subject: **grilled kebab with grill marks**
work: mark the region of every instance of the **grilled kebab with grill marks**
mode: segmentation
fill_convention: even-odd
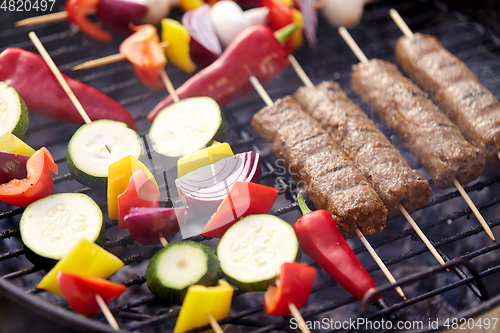
[[[252,125],[258,134],[269,142],[274,142],[273,148],[277,156],[283,159],[290,172],[298,183],[307,183],[306,190],[311,200],[318,209],[324,209],[332,214],[337,225],[344,237],[354,237],[356,226],[366,235],[371,235],[383,229],[387,218],[387,210],[379,196],[375,192],[367,180],[335,142],[331,136],[322,129],[320,124],[305,112],[301,108],[290,95],[269,106],[265,107],[255,114],[252,120]]]
[[[443,47],[436,37],[419,33],[415,33],[413,40],[407,37],[401,37],[396,44],[396,59],[398,63],[407,74],[429,94],[436,104],[440,106],[450,119],[455,123],[467,140],[477,147],[484,149],[488,164],[494,166],[500,166],[499,154],[500,150],[500,103],[492,93],[479,83],[475,74],[459,59]]]
[[[315,87],[300,87],[294,95],[299,105],[322,125],[323,129],[328,132],[368,180],[382,200],[390,213],[397,212],[400,204],[409,212],[421,206],[426,202],[432,191],[427,181],[409,166],[407,162],[366,114],[357,105],[352,102],[338,84],[332,81],[325,81]]]
[[[459,130],[443,112],[426,97],[425,93],[409,79],[402,75],[394,64],[378,59],[374,59],[352,66],[351,86],[361,98],[373,108],[387,123],[409,146],[412,151],[421,161],[424,166],[430,173],[436,185],[443,188],[453,185],[453,180],[457,179],[460,183],[465,184],[477,178],[483,171],[485,164],[485,156],[482,150],[470,144],[462,135]]]

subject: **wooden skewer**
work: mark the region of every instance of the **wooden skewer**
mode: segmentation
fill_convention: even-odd
[[[119,329],[118,323],[109,309],[107,305],[104,301],[100,295],[96,294],[95,298],[98,304],[106,319],[110,325],[113,329],[118,331]]]
[[[440,264],[444,265],[445,263],[444,261],[432,244],[418,226],[403,206],[399,204],[399,209],[419,236],[430,251],[435,257]],[[289,54],[289,59],[293,68],[306,87],[312,88],[314,85],[309,78],[302,68],[293,55]]]
[[[15,23],[15,27],[28,26],[35,25],[45,23],[60,21],[67,19],[68,13],[65,11],[61,11],[63,12],[59,12],[38,16],[25,19],[24,19]]]
[[[390,8],[389,13],[391,17],[394,21],[398,27],[407,38],[414,39],[414,35],[406,23],[395,9],[391,9]]]
[[[456,179],[453,181],[455,186],[466,202],[488,235],[492,240],[496,242],[496,240],[490,228],[484,218],[481,214],[460,183]],[[395,22],[397,26],[398,26],[405,36],[411,39],[414,39],[414,34],[395,9],[391,9],[389,12],[391,17]],[[499,157],[500,159],[500,152]]]
[[[75,96],[50,56],[47,52],[43,45],[34,32],[30,32],[28,35],[31,40],[49,67],[52,72],[75,106],[86,123],[91,123],[91,121],[87,114],[78,100]],[[100,308],[111,327],[116,330],[119,330],[119,327],[116,321],[108,307],[100,295],[96,294],[95,298]],[[109,152],[109,148],[106,145],[106,147]]]
[[[86,124],[88,124],[92,122],[81,104],[74,94],[59,70],[37,36],[35,32],[31,31],[28,35],[31,40],[35,46],[62,87],[82,117]]]
[[[172,98],[174,102],[179,102],[180,99],[179,98],[172,83],[167,74],[165,70],[162,70],[160,73],[161,78],[167,90]]]
[[[396,281],[392,274],[385,265],[371,245],[362,233],[357,227],[355,231],[357,235],[365,247],[371,255],[390,283],[395,284],[396,284]],[[402,298],[406,301],[407,299],[402,290],[398,285],[395,289]]]
[[[397,283],[393,276],[385,265],[380,258],[373,249],[360,230],[356,227],[356,233],[381,269],[391,283]],[[252,75],[250,76],[250,80],[256,90],[267,106],[272,106],[273,104],[272,100],[265,90],[256,77]],[[408,300],[400,287],[396,287],[397,292],[399,293],[404,300]],[[300,318],[295,318],[298,320]]]
[[[300,312],[295,305],[296,304],[290,303],[288,304],[290,312],[297,321],[300,329],[302,333],[311,333],[311,332],[307,327],[306,323],[302,316]]]
[[[120,53],[116,53],[118,54],[115,54],[96,59],[90,60],[75,66],[70,69],[74,71],[93,68],[121,61],[126,60],[125,56]],[[159,43],[160,48],[164,48],[168,46],[170,44],[167,42],[163,42]]]

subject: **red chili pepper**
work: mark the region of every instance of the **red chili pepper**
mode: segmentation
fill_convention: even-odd
[[[235,182],[231,188],[228,195],[219,206],[217,211],[211,218],[203,228],[202,235],[210,237],[221,238],[228,228],[245,216],[256,214],[267,214],[271,209],[278,194],[279,190],[276,188],[262,185],[250,182]]]
[[[317,210],[313,212],[308,208],[304,201],[301,192],[298,197],[299,207],[304,215],[293,226],[299,240],[301,247],[305,253],[315,260],[331,278],[347,291],[357,298],[361,300],[367,292],[376,288],[375,283],[368,273],[363,267],[350,247],[340,233],[331,215],[326,210]],[[371,300],[374,301],[381,297],[377,296]]]
[[[156,27],[150,24],[131,28],[136,32],[121,42],[119,50],[121,54],[125,56],[134,66],[134,71],[141,82],[153,90],[162,90],[166,88],[160,78],[160,73],[164,68],[167,62],[166,54],[159,46],[160,39],[157,33]]]
[[[106,304],[110,302],[127,290],[127,287],[123,284],[114,282],[100,278],[88,276],[82,276],[60,270],[57,274],[57,282],[69,306],[76,312],[86,316],[90,316],[99,312],[100,312],[100,308],[95,298],[96,295],[100,295]]]
[[[286,38],[297,27],[293,26],[286,27],[286,31],[278,31],[276,35],[269,29],[260,25],[252,25],[240,33],[227,48],[221,57],[209,66],[197,73],[176,90],[180,99],[191,97],[206,96],[213,98],[221,107],[254,90],[249,78],[252,74],[263,84],[269,82],[289,64],[287,51],[276,37],[281,38],[284,32]],[[148,114],[147,121],[151,122],[160,110],[173,103],[171,96],[167,96]]]
[[[131,208],[142,207],[150,208],[159,207],[160,192],[157,186],[148,176],[145,171],[141,168],[133,174],[130,178],[127,189],[117,197],[118,205],[119,229],[126,229],[125,217],[129,212]]]
[[[87,15],[94,14],[97,10],[97,6],[100,0],[67,0],[65,6],[65,10],[67,13],[67,20],[71,23],[77,26],[82,32],[91,37],[99,41],[104,42],[110,42],[112,38],[112,35],[101,28],[99,24],[93,22],[87,18]]]
[[[26,207],[30,204],[53,193],[54,187],[51,171],[57,175],[58,169],[49,151],[44,146],[31,156],[26,163],[27,175],[26,179],[14,179],[7,183],[0,185],[0,200],[15,206]]]
[[[14,88],[25,101],[30,112],[61,121],[79,124],[84,124],[84,121],[42,58],[34,53],[18,48],[8,48],[0,54],[0,79]],[[85,109],[91,120],[108,119],[124,122],[133,129],[137,130],[136,122],[128,111],[117,102],[96,89],[82,83],[63,74],[70,87]]]
[[[303,307],[306,303],[312,290],[316,274],[316,268],[296,262],[291,263],[284,263],[281,267],[281,272],[279,278],[279,282],[278,286],[269,286],[264,296],[264,311],[270,315],[281,316],[285,316],[290,314],[289,304],[294,304],[299,309]]]

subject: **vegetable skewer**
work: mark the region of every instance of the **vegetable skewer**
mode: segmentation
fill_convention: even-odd
[[[395,279],[383,262],[373,249],[357,226],[354,230],[362,242],[367,248],[367,249],[381,269],[384,274],[391,283],[396,283]],[[272,100],[258,80],[258,79],[251,75],[250,80],[254,86],[259,95],[268,106],[272,106],[273,104]],[[406,300],[407,299],[404,293],[400,287],[395,288],[402,298]]]
[[[468,196],[459,182],[458,183],[457,178],[453,179],[453,183],[457,189],[464,198],[469,206],[476,216],[490,238],[495,242],[495,238],[488,225],[482,216]],[[340,35],[341,35],[361,63],[369,63],[368,59],[348,32],[344,27],[340,27],[339,30]]]
[[[119,53],[118,53],[116,54],[115,54],[99,58],[84,62],[71,68],[72,71],[74,71],[93,68],[121,61],[126,60],[126,58],[123,54]],[[168,42],[162,42],[158,44],[162,48],[164,48],[168,46]]]
[[[439,254],[433,245],[419,227],[413,219],[405,208],[399,203],[398,209],[404,216],[410,224],[414,230],[437,260],[440,264],[444,265],[445,263],[443,259]],[[313,88],[314,85],[302,68],[293,55],[288,55],[293,68],[306,87]],[[360,237],[362,241],[365,239]]]
[[[74,95],[67,83],[62,76],[61,73],[53,61],[43,45],[37,36],[35,32],[31,31],[28,35],[31,40],[39,52],[47,63],[47,64],[75,106],[84,120],[87,124],[92,123],[90,119],[83,108],[78,100]],[[114,330],[119,330],[119,327],[115,319],[106,304],[100,296],[96,294],[96,300],[110,325]]]

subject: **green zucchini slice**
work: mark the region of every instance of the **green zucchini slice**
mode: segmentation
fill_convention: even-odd
[[[217,285],[219,270],[219,262],[215,254],[211,248],[192,241],[180,241],[182,242],[171,243],[155,254],[149,262],[146,275],[148,287],[157,298],[170,304],[176,304],[181,305],[184,299],[188,287],[195,284],[199,284],[209,286]]]
[[[0,135],[10,132],[19,138],[22,139],[26,131],[29,124],[29,116],[27,106],[16,90],[4,82],[0,82]]]
[[[90,241],[102,246],[105,240],[105,226],[101,209],[91,198],[84,194],[74,193],[63,193],[49,196],[35,202],[28,206],[21,217],[20,226],[20,231],[26,258],[36,266],[48,271],[63,257],[71,250],[82,237]]]
[[[89,187],[99,189],[106,189],[108,172],[109,165],[129,155],[139,158],[142,151],[142,147],[139,135],[124,123],[111,120],[98,120],[82,126],[75,133],[68,144],[66,160],[69,171],[77,181]]]
[[[219,141],[223,141],[225,137],[226,131],[225,123],[219,106],[216,101],[208,97],[195,97],[185,99],[170,105],[159,112],[152,124],[149,134],[154,150],[160,154],[172,157],[184,156],[202,149],[211,145],[214,140]]]
[[[217,255],[219,259],[222,271],[227,281],[239,289],[245,291],[265,291],[279,274],[283,263],[296,261],[299,251],[299,243],[292,226],[285,221],[273,215],[262,214],[248,216],[242,219],[229,228],[220,240],[217,250]]]

